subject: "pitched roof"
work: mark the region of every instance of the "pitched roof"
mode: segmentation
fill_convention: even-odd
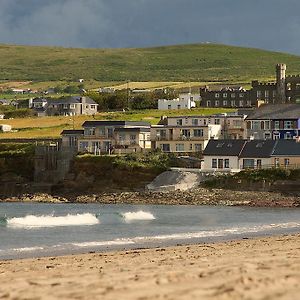
[[[126,126],[134,126],[139,127],[137,126],[144,127],[149,127],[150,129],[150,123],[146,122],[127,121],[118,121],[96,120],[92,121],[85,121],[82,126],[85,127],[105,126],[119,126],[117,127]]]
[[[241,158],[267,158],[271,156],[273,152],[276,142],[275,140],[251,140],[246,143],[240,155]]]
[[[277,140],[277,142],[276,144],[272,155],[275,156],[300,156],[300,143],[293,140]]]
[[[63,97],[59,99],[48,99],[48,104],[77,104],[82,103],[81,100],[84,97],[80,96],[72,96],[68,97]],[[87,104],[98,105],[94,100],[88,97],[85,97],[85,103]]]
[[[223,156],[238,156],[242,150],[246,142],[246,140],[209,140],[209,141],[203,153],[203,155],[207,155],[212,156],[212,155]]]
[[[300,117],[300,104],[265,104],[263,105],[262,105],[258,108],[254,110],[251,114],[250,113],[246,119],[247,120],[264,119],[299,119]]]

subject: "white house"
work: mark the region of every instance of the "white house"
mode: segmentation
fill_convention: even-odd
[[[200,95],[188,93],[186,94],[180,94],[178,98],[170,100],[164,99],[159,99],[158,102],[158,109],[161,110],[171,110],[186,109],[190,109],[196,107],[196,102],[194,101],[200,101]]]
[[[239,157],[246,143],[246,140],[209,140],[209,141],[203,153],[204,159],[203,170],[229,171],[238,171],[240,168]]]

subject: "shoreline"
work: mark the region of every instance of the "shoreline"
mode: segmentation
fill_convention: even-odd
[[[17,298],[68,299],[94,299],[101,297],[101,299],[155,299],[159,298],[172,299],[193,299],[203,297],[207,299],[296,299],[300,289],[300,233],[296,234],[267,237],[258,237],[231,241],[179,246],[175,246],[147,249],[141,249],[51,257],[28,259],[0,261],[0,298],[7,299]]]
[[[250,191],[237,191],[221,189],[212,189],[198,188],[188,191],[158,192],[134,192],[130,191],[110,193],[105,192],[101,193],[91,193],[82,195],[66,194],[61,194],[53,195],[45,193],[27,194],[16,196],[0,196],[0,202],[22,202],[26,203],[31,202],[36,203],[88,203],[111,204],[134,204],[145,205],[149,204],[154,205],[212,205],[235,206],[266,207],[300,207],[300,194],[287,195],[276,192]]]

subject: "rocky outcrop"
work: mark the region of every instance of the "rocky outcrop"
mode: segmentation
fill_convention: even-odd
[[[71,195],[62,197],[60,196],[53,196],[46,194],[28,195],[24,195],[20,197],[7,198],[3,198],[2,201],[40,202],[59,203],[73,202],[74,203],[90,203],[113,204],[146,204],[177,205],[214,205],[237,206],[273,207],[300,207],[300,194],[297,196],[284,196],[280,193],[262,192],[258,192],[234,191],[218,189],[209,189],[200,188],[187,191],[165,192],[132,192],[110,193],[102,193],[73,196]]]

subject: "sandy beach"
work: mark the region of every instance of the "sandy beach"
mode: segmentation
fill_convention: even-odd
[[[136,250],[55,257],[6,261],[0,261],[0,299],[141,299],[279,299],[299,299],[300,283],[300,234],[275,237],[270,237],[250,239],[220,243],[183,246],[142,250]]]

